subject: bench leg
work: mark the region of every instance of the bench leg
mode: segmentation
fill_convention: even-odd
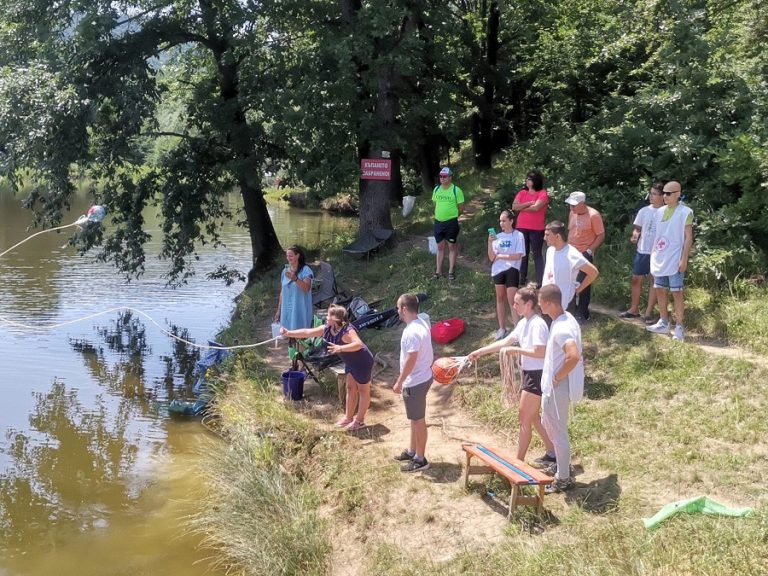
[[[467,452],[466,455],[466,460],[465,475],[464,479],[465,481],[464,485],[465,489],[468,488],[469,474],[470,470],[470,466],[472,455]]]
[[[514,484],[511,484],[511,491],[508,510],[508,514],[507,519],[510,520],[517,507],[518,486]]]
[[[543,511],[543,505],[545,493],[545,485],[539,483],[538,488],[537,509],[537,513],[540,517]]]

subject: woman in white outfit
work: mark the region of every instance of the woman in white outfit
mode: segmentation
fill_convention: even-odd
[[[496,233],[494,229],[489,229],[487,248],[488,257],[492,264],[491,273],[495,287],[497,319],[499,328],[496,334],[495,340],[500,340],[506,336],[506,308],[508,303],[510,308],[513,328],[519,318],[514,308],[514,299],[519,283],[519,278],[521,263],[525,253],[525,241],[522,233],[514,229],[514,214],[509,210],[505,210],[500,213],[499,223],[502,232]]]
[[[474,362],[482,356],[501,350],[510,354],[520,354],[523,377],[523,382],[519,405],[519,434],[517,458],[521,460],[525,459],[534,429],[538,432],[544,443],[546,452],[534,462],[542,467],[555,462],[554,446],[543,426],[540,417],[541,399],[542,395],[541,382],[544,359],[549,332],[546,322],[536,312],[536,304],[537,296],[534,284],[530,285],[517,291],[513,304],[522,318],[513,331],[504,339],[469,353],[468,358]]]

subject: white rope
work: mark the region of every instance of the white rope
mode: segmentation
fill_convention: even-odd
[[[279,336],[258,343],[228,346],[214,346],[206,344],[198,344],[182,338],[169,331],[145,312],[135,308],[122,306],[113,308],[64,322],[47,324],[29,325],[14,321],[0,315],[0,321],[13,326],[33,331],[49,330],[77,323],[94,318],[115,312],[122,311],[130,311],[144,317],[158,328],[164,334],[176,340],[196,348],[218,350],[231,350],[253,348],[264,345],[277,340]]]
[[[0,258],[26,242],[31,239],[37,236],[42,234],[59,230],[78,225],[83,222],[78,221],[65,225],[40,231],[29,236],[1,253],[0,254]]]
[[[199,349],[230,350],[253,348],[277,341],[280,335],[258,343],[229,346],[213,346],[206,344],[198,344],[182,338],[174,334],[158,323],[148,314],[141,310],[129,307],[116,307],[68,321],[59,323],[31,325],[20,323],[0,315],[0,321],[12,326],[33,331],[49,330],[77,323],[104,315],[119,311],[128,311],[133,312],[144,317],[157,327],[164,334],[178,341]],[[47,229],[34,233],[1,253],[0,258],[26,242],[39,235],[75,226],[79,226],[91,221],[99,222],[105,215],[104,207],[92,206],[87,215],[80,216],[75,222],[69,224]]]

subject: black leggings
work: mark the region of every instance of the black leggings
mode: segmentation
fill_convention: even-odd
[[[543,247],[544,239],[544,230],[540,230],[518,229],[523,235],[525,242],[525,254],[521,261],[520,276],[520,286],[524,287],[528,281],[528,273],[529,253],[532,252],[536,271],[536,281],[539,288],[542,284],[544,265]]]

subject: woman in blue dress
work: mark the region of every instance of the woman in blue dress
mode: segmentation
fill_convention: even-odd
[[[286,256],[287,264],[281,274],[281,287],[277,309],[274,319],[287,329],[291,330],[311,327],[313,323],[312,286],[313,278],[313,272],[306,264],[306,258],[303,250],[299,246],[293,245],[286,250]]]
[[[356,329],[349,322],[346,308],[333,304],[329,307],[325,325],[307,329],[295,330],[287,330],[281,327],[281,335],[291,338],[305,338],[322,336],[328,345],[328,353],[339,355],[345,363],[346,383],[347,387],[345,415],[335,425],[342,427],[351,432],[366,426],[364,419],[370,404],[372,371],[374,363],[373,355],[359,337]]]

